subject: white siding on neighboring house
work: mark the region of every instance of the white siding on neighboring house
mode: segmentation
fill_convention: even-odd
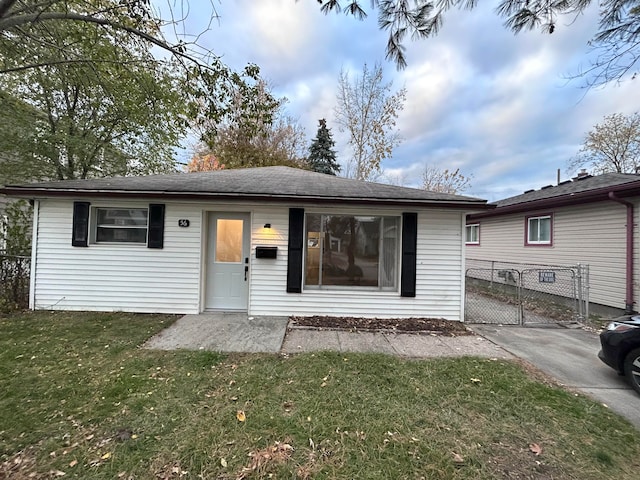
[[[588,264],[590,268],[590,301],[596,303],[621,309],[625,309],[626,249],[626,207],[612,201],[542,210],[483,219],[479,220],[480,228],[480,245],[466,246],[466,258],[524,263],[565,265]],[[525,246],[525,220],[527,216],[553,213],[553,246]],[[636,275],[636,296],[638,293],[638,247],[640,239],[638,233],[638,201],[635,201],[635,218],[634,233],[636,241],[635,269]]]
[[[203,296],[205,275],[207,234],[206,212],[250,212],[252,216],[249,305],[249,315],[352,315],[372,317],[438,317],[461,321],[464,281],[463,268],[463,212],[450,209],[372,209],[301,205],[305,212],[376,215],[401,215],[404,210],[418,212],[417,269],[416,297],[401,297],[399,291],[304,289],[301,294],[286,293],[289,204],[222,204],[197,202],[139,201],[115,201],[87,198],[93,207],[145,208],[150,203],[166,204],[164,249],[150,249],[143,245],[91,245],[85,248],[71,246],[73,200],[40,200],[34,288],[35,308],[44,309],[183,313],[199,313],[204,307]],[[255,246],[278,246],[277,259],[255,259]],[[178,219],[190,219],[190,225],[187,229],[178,226]],[[272,224],[270,229],[263,228],[266,223]]]

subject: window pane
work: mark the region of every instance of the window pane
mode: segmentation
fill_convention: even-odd
[[[136,243],[146,243],[147,229],[145,228],[124,228],[102,227],[97,227],[96,234],[96,242],[113,242]]]
[[[242,261],[243,233],[243,220],[233,219],[217,219],[216,230],[216,242],[215,261],[225,263],[238,263]]]
[[[548,217],[544,218],[539,218],[539,241],[544,242],[550,242],[551,238],[551,219]]]
[[[382,244],[382,252],[381,273],[380,277],[381,283],[380,287],[395,287],[396,283],[398,267],[398,256],[399,218],[395,217],[385,217],[382,224],[383,226],[382,233],[383,237]]]
[[[319,285],[320,267],[320,261],[322,245],[322,237],[321,228],[322,216],[317,214],[310,214],[306,216],[306,253],[305,276],[305,285]]]
[[[478,225],[468,225],[467,227],[466,225],[465,238],[465,243],[478,243],[478,239],[479,227]]]
[[[99,208],[97,211],[97,221],[98,225],[103,226],[111,225],[114,226],[141,226],[146,227],[147,223],[147,209],[105,209]]]
[[[381,217],[329,216],[324,216],[323,221],[322,277],[321,281],[322,285],[345,286],[355,285],[364,286],[378,286],[380,229]]]
[[[529,224],[528,231],[528,241],[531,242],[537,242],[539,238],[538,219],[536,218],[530,218],[528,224]]]
[[[305,286],[355,286],[393,288],[397,286],[400,217],[352,216],[306,214],[306,225]]]

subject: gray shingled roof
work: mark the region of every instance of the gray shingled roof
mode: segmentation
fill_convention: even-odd
[[[615,173],[606,173],[598,176],[589,176],[563,182],[556,186],[549,186],[508,198],[496,202],[498,208],[519,204],[568,196],[574,196],[580,193],[584,193],[623,186],[633,187],[633,182],[637,182],[640,189],[640,176],[635,174]]]
[[[74,196],[93,194],[115,195],[122,194],[130,197],[134,194],[173,197],[206,197],[278,199],[355,201],[366,202],[372,201],[406,204],[433,204],[466,205],[483,208],[487,201],[472,197],[432,192],[416,189],[348,179],[282,166],[177,174],[59,181],[7,186],[0,191],[9,195],[27,195],[64,194]]]

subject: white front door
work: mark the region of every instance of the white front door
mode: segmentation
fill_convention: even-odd
[[[250,236],[250,213],[226,213],[210,212],[208,216],[208,246],[205,308],[221,310],[247,310],[248,300],[249,270]]]

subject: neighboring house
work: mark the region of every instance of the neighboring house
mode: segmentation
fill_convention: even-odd
[[[184,174],[50,182],[5,187],[0,193],[34,200],[34,229],[37,233],[32,256],[31,308],[42,309],[186,313],[191,314],[209,310],[247,311],[249,315],[349,315],[373,317],[437,317],[462,321],[464,300],[464,229],[466,213],[490,208],[481,199],[358,181],[286,167],[261,168]]]
[[[468,216],[466,230],[466,257],[469,264],[471,259],[553,265],[589,264],[590,302],[618,309],[635,310],[640,288],[640,269],[638,241],[638,207],[640,203],[640,176],[633,174],[610,173],[594,176],[583,173],[573,179],[499,201],[496,209]]]

